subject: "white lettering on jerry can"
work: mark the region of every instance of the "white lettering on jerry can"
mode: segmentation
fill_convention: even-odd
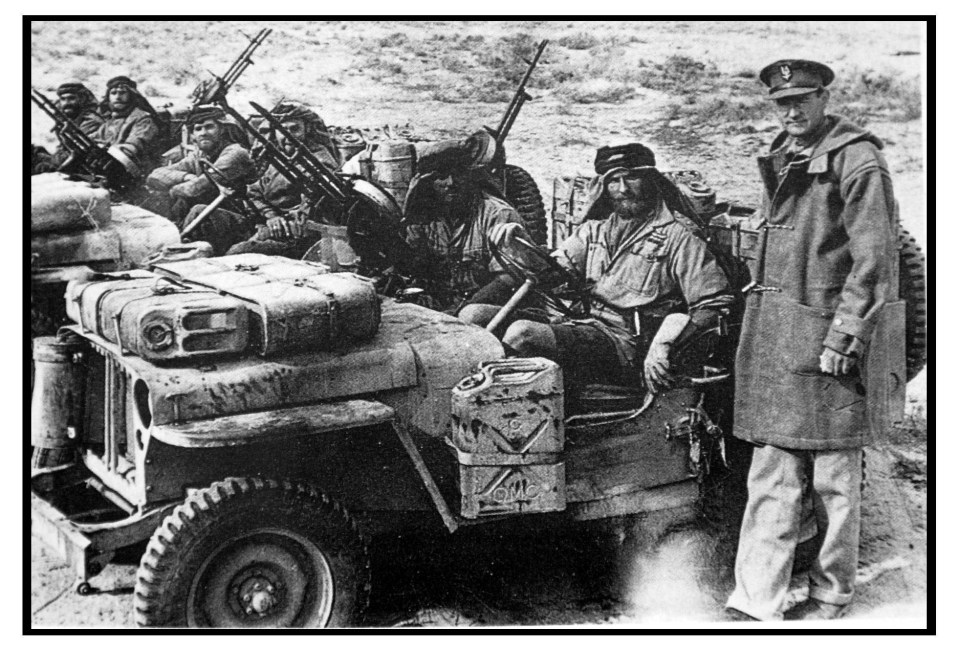
[[[496,503],[501,504],[520,502],[528,502],[533,500],[541,494],[542,490],[539,484],[531,483],[525,478],[521,478],[506,485],[502,485],[495,488],[490,495],[491,500]]]

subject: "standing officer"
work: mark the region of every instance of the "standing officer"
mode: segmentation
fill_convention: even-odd
[[[764,227],[745,314],[736,367],[735,436],[756,444],[748,480],[749,494],[735,567],[736,586],[726,605],[731,618],[773,620],[782,618],[800,527],[804,487],[811,487],[817,523],[825,538],[810,571],[810,599],[784,614],[787,619],[831,619],[841,616],[853,597],[860,531],[862,447],[869,443],[865,381],[859,365],[884,304],[896,298],[896,207],[888,167],[880,151],[883,145],[874,135],[843,118],[825,114],[833,71],[823,64],[805,60],[782,60],[765,67],[760,74],[785,128],[759,162],[765,193],[763,208]]]

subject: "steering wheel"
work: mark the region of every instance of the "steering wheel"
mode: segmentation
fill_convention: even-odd
[[[490,251],[495,259],[514,280],[526,285],[550,307],[569,318],[584,318],[590,314],[589,291],[592,284],[558,263],[546,250],[521,236],[514,235],[509,241],[521,250],[524,255],[528,255],[533,263],[541,267],[541,271],[534,271],[515,254],[511,252],[505,247],[501,248],[493,241],[489,242]]]
[[[203,158],[197,157],[197,160],[205,177],[215,186],[221,191],[228,195],[236,190],[222,177],[222,172],[211,163]],[[214,175],[220,179],[214,178]]]

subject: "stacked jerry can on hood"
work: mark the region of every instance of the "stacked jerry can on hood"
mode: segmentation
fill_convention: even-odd
[[[154,265],[153,270],[100,275],[69,283],[67,290],[67,311],[72,320],[128,352],[154,362],[184,360],[202,356],[240,354],[249,350],[263,356],[313,350],[327,350],[373,337],[380,324],[380,302],[370,281],[350,273],[332,273],[322,264],[256,254],[245,254]]]

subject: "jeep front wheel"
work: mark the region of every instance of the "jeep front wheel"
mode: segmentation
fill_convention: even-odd
[[[353,520],[340,505],[308,485],[293,482],[231,477],[193,494],[164,520],[150,541],[138,571],[134,598],[136,623],[141,626],[274,628],[279,627],[340,627],[353,625],[367,603],[370,577],[367,544]]]

